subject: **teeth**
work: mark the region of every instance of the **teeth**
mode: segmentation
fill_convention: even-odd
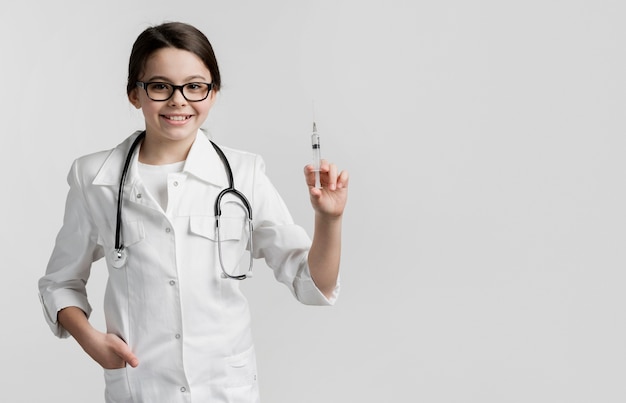
[[[187,116],[169,116],[167,117],[169,120],[178,121],[182,121],[187,119]]]

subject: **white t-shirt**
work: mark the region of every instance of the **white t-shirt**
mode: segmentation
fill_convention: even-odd
[[[165,212],[167,210],[168,194],[168,189],[167,184],[169,174],[182,172],[185,161],[182,161],[171,164],[157,165],[151,165],[138,162],[139,172],[141,178],[148,191]]]

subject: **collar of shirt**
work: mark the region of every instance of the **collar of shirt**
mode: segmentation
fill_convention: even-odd
[[[224,165],[206,135],[199,130],[189,152],[184,166],[183,171],[192,175],[203,181],[210,183],[223,188],[228,186],[228,179]],[[113,149],[99,170],[93,181],[93,185],[118,185],[123,167],[125,161],[130,147],[135,139],[142,131],[137,131]],[[138,154],[136,150],[130,164],[127,180],[127,183],[132,184],[136,182],[139,177],[138,172]]]

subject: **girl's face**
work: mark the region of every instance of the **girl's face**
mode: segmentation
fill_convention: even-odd
[[[194,102],[189,102],[183,96],[180,90],[175,90],[171,98],[166,101],[154,101],[150,99],[144,89],[137,87],[129,95],[129,100],[137,109],[141,108],[145,119],[146,129],[146,135],[165,143],[183,141],[193,142],[197,131],[206,119],[215,99],[215,91],[211,90],[208,97],[204,101]],[[200,58],[191,52],[175,48],[163,48],[154,52],[147,60],[143,74],[139,80],[143,82],[151,82],[155,81],[168,83],[176,85],[182,85],[192,82],[199,82],[212,83],[212,78],[210,72]]]

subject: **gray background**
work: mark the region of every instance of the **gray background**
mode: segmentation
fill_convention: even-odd
[[[310,158],[309,132],[314,99],[323,155],[351,172],[350,200],[345,216],[342,295],[335,308],[300,306],[260,262],[256,267],[257,276],[243,284],[252,304],[263,400],[268,403],[345,402],[626,402],[625,245],[626,240],[624,139],[626,3],[620,0],[434,1],[319,1],[41,1],[19,1],[3,12],[0,26],[2,139],[3,206],[0,356],[4,366],[0,400],[10,402],[97,402],[102,397],[102,373],[73,340],[56,340],[47,328],[38,303],[36,281],[43,273],[61,222],[67,186],[64,179],[74,157],[113,146],[142,125],[141,114],[128,104],[125,93],[126,64],[133,40],[148,25],[179,19],[200,27],[213,42],[225,83],[206,125],[218,142],[263,154],[270,175],[298,220],[310,233],[313,218],[301,170]],[[101,300],[106,275],[103,263],[96,263],[89,287],[96,326],[102,327]]]

